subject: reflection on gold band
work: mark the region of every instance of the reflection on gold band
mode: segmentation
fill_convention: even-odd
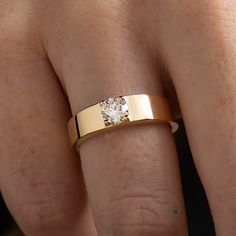
[[[73,117],[71,119],[68,124],[68,129],[70,141],[72,147],[78,140],[78,144],[95,134],[116,128],[128,125],[139,124],[151,122],[166,124],[170,124],[172,128],[172,132],[175,132],[178,128],[178,124],[174,121],[174,117],[171,110],[167,100],[163,97],[154,95],[138,94],[140,95],[119,96],[123,98],[128,106],[128,118],[123,121],[120,121],[120,123],[107,125],[102,114],[102,106],[100,102],[96,104],[88,107],[79,112]]]

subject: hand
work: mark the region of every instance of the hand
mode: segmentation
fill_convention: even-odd
[[[67,135],[66,125],[71,116],[70,106],[73,114],[87,106],[98,102],[105,98],[122,94],[134,94],[143,93],[165,95],[175,94],[169,85],[173,84],[176,90],[196,166],[207,193],[218,236],[236,236],[236,72],[236,1],[205,0],[193,1],[184,0],[134,1],[115,0],[107,1],[81,0],[83,1],[61,0],[28,1],[0,0],[0,122],[1,126],[0,139],[0,188],[8,207],[19,225],[27,236],[50,235],[110,236],[165,235],[187,235],[186,219],[181,187],[176,150],[170,129],[165,125],[145,125],[119,129],[91,138],[81,145],[79,158],[76,152],[70,148]],[[178,113],[176,96],[170,96],[172,106]]]

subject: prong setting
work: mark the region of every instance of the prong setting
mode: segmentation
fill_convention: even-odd
[[[102,101],[101,104],[101,114],[104,120],[105,125],[107,126],[119,124],[130,119],[127,117],[129,116],[128,105],[124,98],[122,97],[113,97]]]

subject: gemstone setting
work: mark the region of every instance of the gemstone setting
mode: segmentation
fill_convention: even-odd
[[[101,114],[104,120],[105,125],[107,126],[111,125],[115,125],[123,122],[129,120],[128,116],[129,114],[128,109],[128,105],[124,98],[122,97],[113,97],[102,101],[101,104]]]

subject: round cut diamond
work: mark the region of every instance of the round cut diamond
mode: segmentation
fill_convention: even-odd
[[[102,111],[101,112],[103,118],[106,125],[112,125],[120,123],[128,119],[128,106],[124,98],[120,97],[112,97],[114,98],[110,98],[101,102]]]

